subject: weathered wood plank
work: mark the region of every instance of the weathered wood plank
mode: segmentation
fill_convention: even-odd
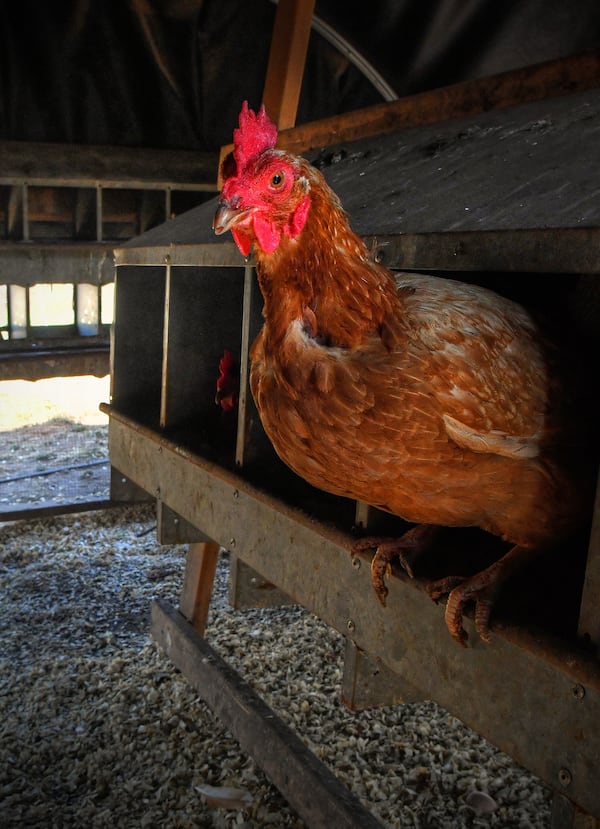
[[[152,605],[152,633],[153,637],[239,743],[242,749],[251,755],[290,804],[311,829],[382,829],[382,826],[316,757],[300,739],[178,613],[167,602],[159,601]]]

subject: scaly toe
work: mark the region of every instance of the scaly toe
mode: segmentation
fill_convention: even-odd
[[[366,537],[355,541],[350,548],[351,555],[355,555],[358,553],[366,552],[370,550],[376,550],[383,543],[389,541],[389,538],[385,537],[374,537]]]
[[[451,635],[459,645],[465,647],[468,639],[468,635],[463,626],[463,609],[466,601],[463,597],[461,588],[460,586],[455,588],[451,591],[446,605],[445,616],[445,621]]]
[[[437,603],[445,596],[449,596],[453,589],[465,581],[466,577],[458,576],[450,576],[434,581],[433,581],[426,585],[426,590],[431,599]]]
[[[391,567],[387,559],[376,552],[371,562],[371,581],[376,594],[382,606],[386,607],[386,599],[389,591],[385,583],[385,576],[391,574]]]
[[[484,598],[476,600],[475,617],[475,627],[480,638],[485,642],[489,644],[491,640],[489,626],[489,621],[493,605],[493,602]]]

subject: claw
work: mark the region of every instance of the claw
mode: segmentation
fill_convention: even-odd
[[[496,586],[481,578],[481,573],[471,578],[456,576],[447,577],[431,583],[426,588],[429,595],[437,604],[444,596],[448,596],[445,612],[445,622],[452,637],[462,646],[466,646],[468,639],[468,634],[463,625],[464,608],[470,600],[475,600],[475,628],[480,638],[486,643],[490,643],[489,621],[496,591]]]
[[[380,554],[381,547],[378,547],[371,562],[371,577],[372,585],[379,600],[384,608],[386,605],[386,599],[389,592],[385,582],[385,577],[391,575],[391,565],[385,555]]]
[[[445,616],[445,622],[450,633],[457,643],[465,647],[468,640],[468,634],[464,628],[462,623],[463,619],[463,609],[467,600],[461,594],[460,587],[456,587],[451,591],[446,605]]]
[[[388,589],[385,583],[385,577],[392,574],[391,561],[397,557],[402,567],[409,577],[414,578],[413,564],[424,550],[430,545],[432,536],[438,529],[429,525],[418,525],[408,530],[401,538],[377,537],[366,537],[355,542],[350,550],[352,555],[374,549],[375,553],[371,563],[371,574],[373,587],[382,605],[385,606]]]
[[[475,617],[475,628],[481,640],[488,644],[491,640],[489,628],[489,621],[493,604],[494,603],[483,598],[476,602]]]

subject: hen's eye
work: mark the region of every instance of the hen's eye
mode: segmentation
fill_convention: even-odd
[[[276,172],[272,177],[270,181],[270,186],[274,188],[279,188],[283,184],[284,176],[282,172]]]

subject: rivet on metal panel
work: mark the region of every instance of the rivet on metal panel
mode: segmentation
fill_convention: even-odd
[[[361,565],[361,560],[357,557],[353,557],[352,560],[352,567],[357,570],[360,569]]]
[[[347,621],[347,628],[350,632],[354,632],[356,627],[355,624],[355,622],[351,619]]]
[[[558,775],[558,780],[561,786],[567,787],[571,784],[572,780],[572,775],[568,768],[563,767],[559,770]]]
[[[572,688],[572,692],[574,697],[579,700],[583,700],[585,696],[585,688],[579,684],[575,684]]]

